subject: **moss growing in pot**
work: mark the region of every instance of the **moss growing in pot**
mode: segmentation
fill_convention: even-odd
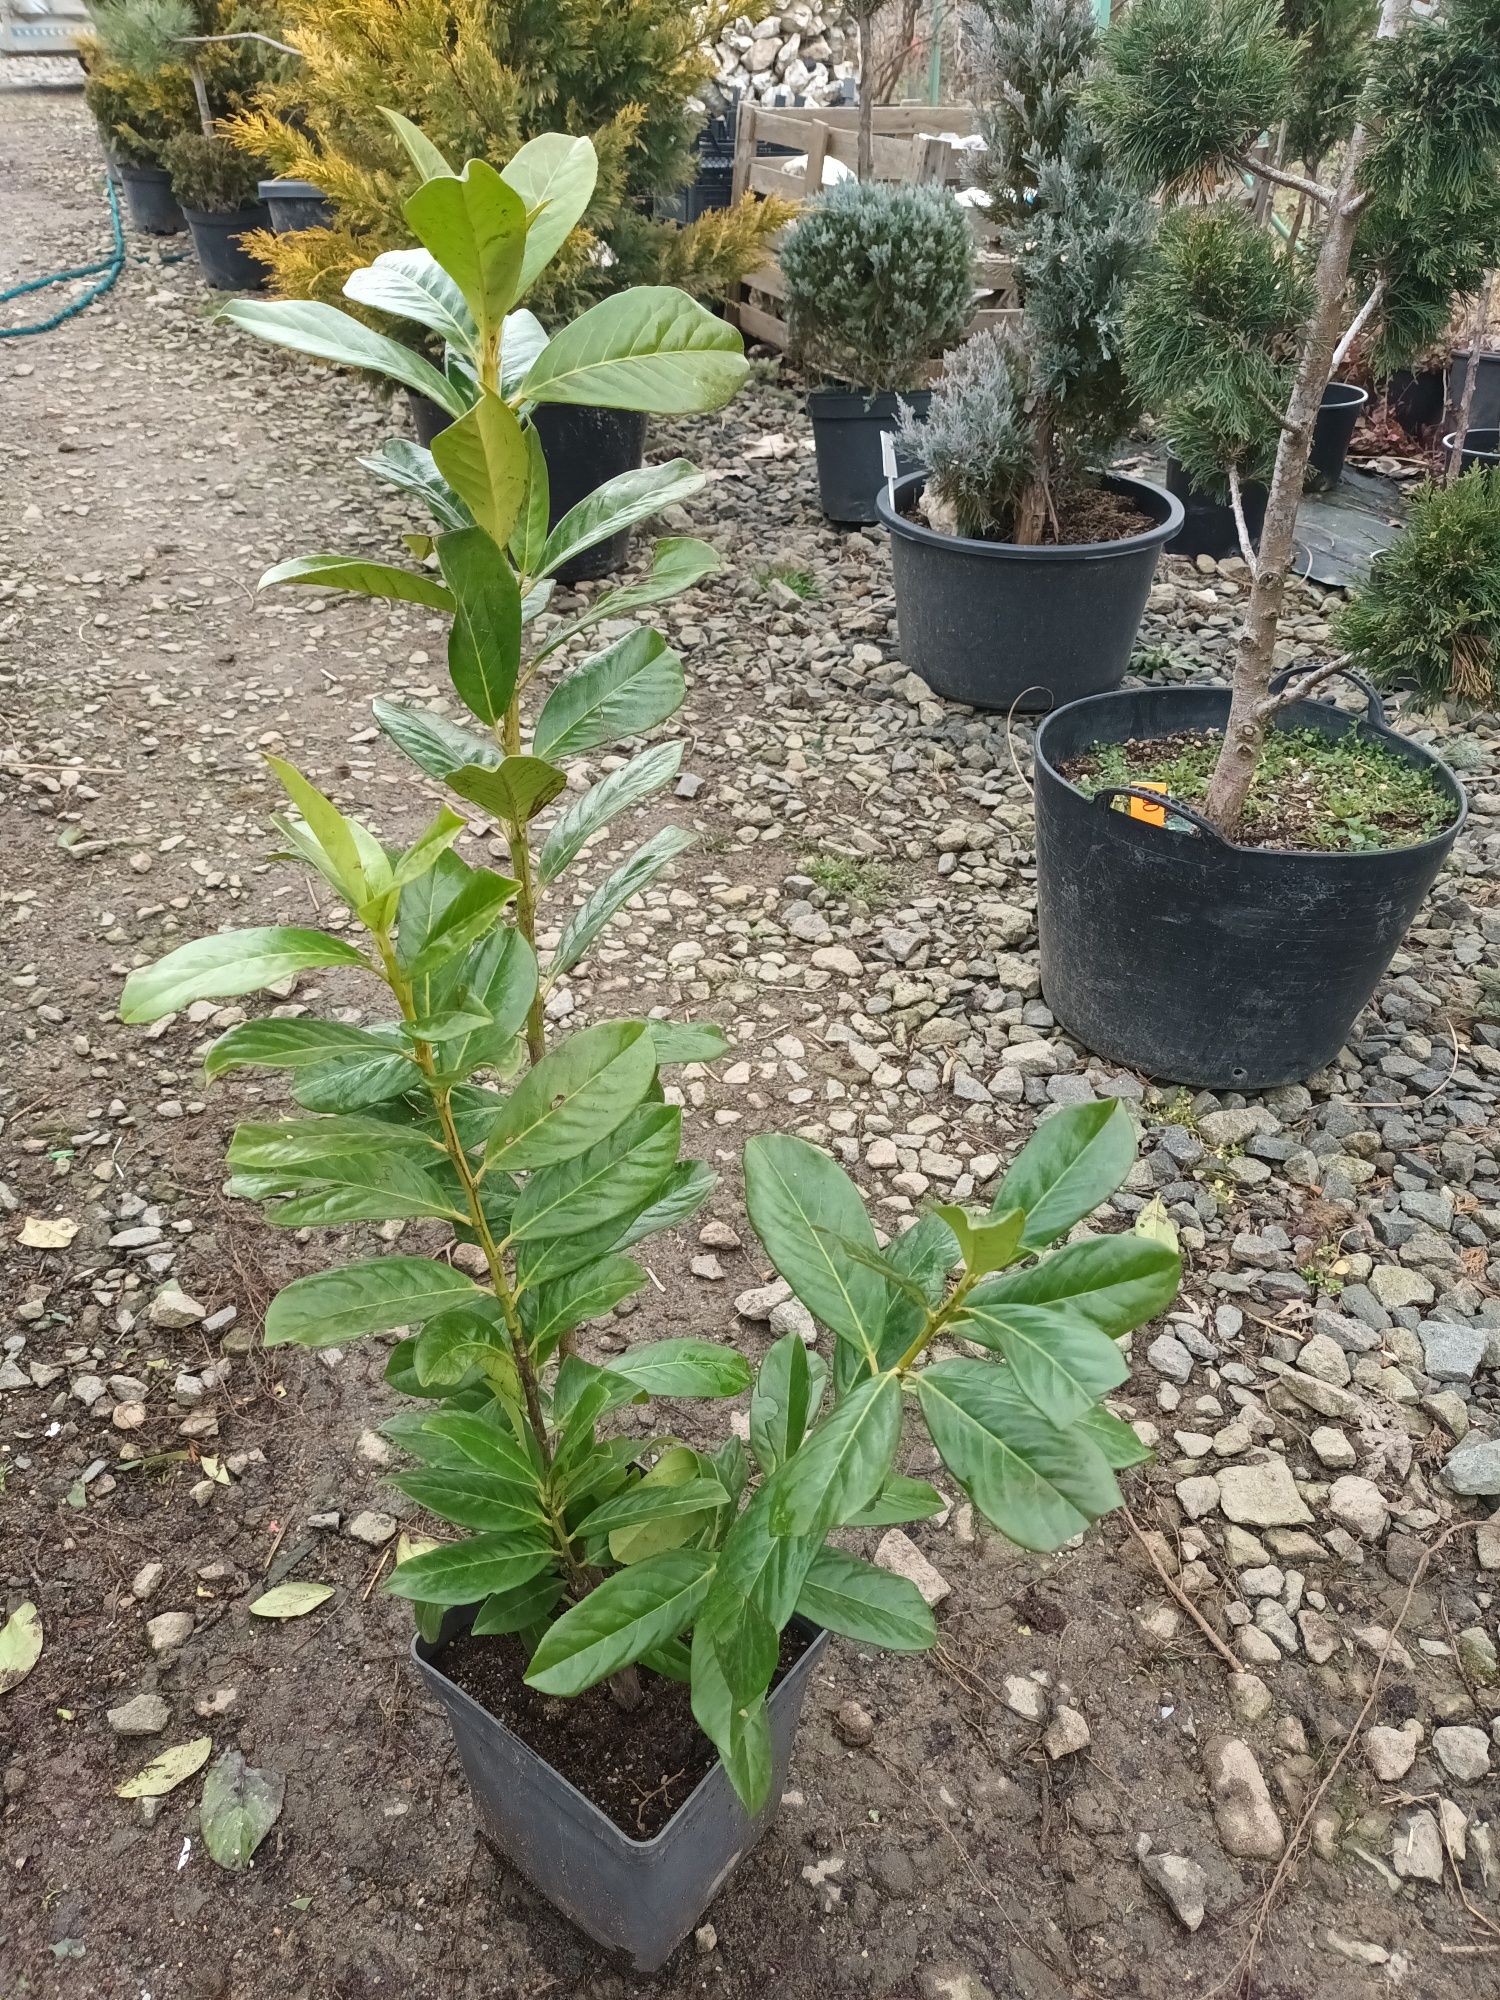
[[[794,356],[810,371],[871,392],[909,391],[920,384],[927,366],[964,333],[974,308],[974,241],[964,210],[946,190],[923,186],[890,186],[849,181],[837,184],[814,201],[788,235],[780,253]]]
[[[1385,687],[1414,683],[1424,703],[1448,700],[1491,709],[1500,697],[1500,471],[1476,468],[1448,488],[1428,488],[1413,501],[1405,534],[1376,558],[1369,577],[1338,614],[1334,631],[1353,661]]]

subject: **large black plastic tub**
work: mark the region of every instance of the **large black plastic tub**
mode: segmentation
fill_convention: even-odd
[[[880,440],[882,431],[895,432],[905,407],[924,418],[930,405],[931,391],[867,393],[856,390],[818,390],[808,394],[808,408],[813,430],[822,511],[828,519],[839,525],[865,525],[877,521],[876,497],[885,480]],[[899,471],[910,472],[916,468],[898,459]]]
[[[895,482],[895,505],[883,487],[876,498],[879,517],[890,532],[901,658],[940,695],[981,708],[1035,713],[1117,685],[1125,673],[1162,545],[1182,526],[1182,505],[1161,487],[1122,475],[1102,475],[1100,484],[1131,499],[1155,523],[1149,530],[1114,541],[1072,545],[1022,546],[940,534],[907,514],[921,495],[926,476],[918,472]]]
[[[1352,729],[1414,766],[1435,771],[1455,813],[1444,831],[1416,845],[1375,852],[1328,853],[1239,847],[1226,841],[1196,813],[1169,801],[1167,825],[1155,826],[1112,807],[1112,790],[1089,797],[1060,775],[1059,765],[1098,745],[1225,727],[1231,702],[1227,687],[1128,689],[1078,702],[1049,716],[1036,733],[1035,780],[1041,990],[1057,1019],[1090,1050],[1151,1077],[1216,1089],[1260,1089],[1302,1080],[1332,1061],[1385,971],[1461,830],[1467,807],[1461,784],[1440,758],[1387,728],[1373,690],[1363,719],[1317,699],[1290,703],[1274,725],[1338,737]]]
[[[766,1831],[778,1809],[806,1690],[827,1643],[827,1634],[798,1619],[811,1642],[766,1699],[774,1765],[768,1806],[753,1819],[741,1805],[720,1762],[714,1765],[664,1828],[652,1840],[633,1839],[502,1723],[447,1678],[441,1668],[442,1649],[472,1623],[474,1606],[448,1613],[435,1645],[413,1638],[412,1655],[423,1681],[446,1709],[484,1835],[543,1895],[600,1945],[629,1954],[638,1972],[654,1973],[694,1926],[732,1871]]]
[[[1460,459],[1460,473],[1467,472],[1477,466],[1492,469],[1500,464],[1500,428],[1493,427],[1481,428],[1470,427],[1465,433]],[[1457,432],[1449,432],[1442,440],[1443,459],[1445,463],[1457,437]]]
[[[186,209],[184,213],[201,273],[210,287],[228,291],[258,291],[266,288],[267,268],[245,248],[240,238],[248,232],[270,228],[270,212],[265,203],[254,203],[231,212],[208,212]]]

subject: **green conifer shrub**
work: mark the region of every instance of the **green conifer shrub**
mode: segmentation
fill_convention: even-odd
[[[951,194],[940,188],[849,181],[836,184],[812,201],[785,237],[777,257],[785,284],[792,349],[801,366],[870,392],[909,391],[921,384],[925,368],[963,335],[974,309],[974,239],[964,211]]]
[[[1404,533],[1374,560],[1368,580],[1354,590],[1335,620],[1335,635],[1351,660],[1384,687],[1414,685],[1425,704],[1454,700],[1466,706],[1494,709],[1500,699],[1500,469],[1474,468],[1448,487],[1428,487],[1413,499]]]

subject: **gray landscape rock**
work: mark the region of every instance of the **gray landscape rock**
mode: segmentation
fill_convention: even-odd
[[[1284,1832],[1253,1750],[1242,1740],[1228,1737],[1212,1737],[1204,1744],[1203,1757],[1219,1839],[1230,1854],[1242,1859],[1273,1861],[1280,1857],[1285,1844]]]
[[[1485,1731],[1473,1725],[1451,1725],[1436,1728],[1433,1733],[1433,1750],[1450,1778],[1461,1783],[1474,1783],[1488,1775],[1490,1764],[1490,1743]]]
[[[153,1693],[140,1693],[107,1712],[108,1724],[115,1734],[123,1736],[157,1735],[167,1727],[171,1713],[168,1703],[161,1695]]]
[[[1367,1478],[1351,1474],[1336,1479],[1329,1491],[1328,1506],[1333,1518],[1350,1533],[1367,1542],[1377,1542],[1384,1534],[1389,1522],[1389,1509],[1378,1488]]]
[[[1225,1465],[1217,1474],[1221,1510],[1231,1522],[1254,1527],[1298,1527],[1310,1525],[1315,1519],[1298,1492],[1290,1468],[1284,1459],[1273,1457],[1257,1463]]]
[[[1148,1854],[1141,1859],[1141,1870],[1146,1879],[1168,1905],[1186,1930],[1193,1933],[1202,1924],[1206,1909],[1207,1874],[1200,1865],[1185,1857],[1173,1854]]]
[[[1443,1465],[1442,1478],[1454,1492],[1464,1496],[1487,1497],[1500,1496],[1500,1438],[1471,1435],[1450,1453]]]
[[[1423,1349],[1426,1372],[1440,1381],[1467,1382],[1472,1380],[1484,1356],[1488,1335],[1484,1327],[1436,1320],[1423,1320],[1418,1329]]]

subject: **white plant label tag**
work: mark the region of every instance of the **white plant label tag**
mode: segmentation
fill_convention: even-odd
[[[882,430],[880,436],[882,467],[887,486],[887,496],[893,511],[895,507],[894,492],[894,484],[898,471],[895,440],[892,433]]]

